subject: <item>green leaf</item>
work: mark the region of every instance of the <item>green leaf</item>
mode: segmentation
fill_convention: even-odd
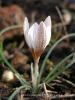
[[[24,25],[14,25],[10,26],[0,31],[0,36],[6,32],[14,29],[20,28]]]
[[[75,62],[72,62],[67,65],[63,67],[63,65],[60,70],[61,71],[56,72],[50,79],[51,80],[49,80],[44,83],[49,84],[51,82],[59,75],[64,71],[70,67],[71,67],[72,64],[75,63]]]
[[[21,86],[14,91],[8,99],[9,100],[13,100],[13,99],[21,90],[25,88],[25,90],[29,90],[31,88],[25,85],[23,86]]]
[[[4,62],[8,67],[15,75],[19,80],[21,83],[21,84],[25,84],[30,85],[29,82],[26,81],[14,68],[7,60],[4,56],[3,53],[3,44],[0,40],[0,58],[3,62],[4,60]],[[0,32],[0,36],[6,32],[10,30],[11,30],[22,27],[22,25],[12,25],[14,26],[10,26],[6,28],[1,31]]]
[[[41,66],[39,77],[39,84],[41,79],[41,78],[44,71],[44,69],[46,62],[48,58],[51,54],[53,50],[54,50],[56,46],[64,40],[71,37],[75,37],[75,33],[70,33],[72,34],[68,34],[64,36],[57,41],[56,40],[56,44],[55,42],[54,44],[49,50],[49,51],[46,56]]]
[[[73,56],[75,53],[71,53],[70,55],[66,57],[56,65],[54,66],[52,70],[47,76],[44,80],[44,82],[49,81],[50,80],[52,76],[54,76],[57,71],[59,71],[59,73],[60,73],[62,69],[61,70],[62,67],[61,66],[68,60],[72,57],[73,57]],[[66,70],[66,67],[65,68]]]

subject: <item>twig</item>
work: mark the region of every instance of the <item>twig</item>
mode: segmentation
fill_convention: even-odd
[[[65,33],[66,35],[67,33],[67,31],[65,26],[64,25],[64,21],[61,13],[58,7],[56,5],[56,9],[59,15],[61,22],[62,22]],[[65,22],[65,24],[66,24],[66,23]]]
[[[55,99],[59,99],[57,100],[62,99],[70,98],[68,99],[73,98],[75,98],[75,94],[65,94],[67,95],[62,95],[50,96],[50,100]]]
[[[60,80],[64,81],[69,84],[73,86],[74,88],[75,86],[75,84],[72,82],[66,79],[59,77],[57,78],[62,79]]]
[[[62,22],[59,23],[57,23],[52,26],[52,28],[56,28],[62,26],[60,27],[65,26],[66,26],[66,23],[64,21],[62,25]]]
[[[21,50],[22,49],[24,45],[24,41],[22,41],[19,46],[18,49]]]
[[[43,82],[44,88],[44,90],[47,97],[49,97],[48,92],[46,88],[45,82],[44,84]]]
[[[17,100],[24,100],[24,94],[22,90],[19,95],[18,93]]]
[[[57,11],[59,16],[63,26],[65,34],[66,36],[68,34],[67,31],[66,27],[65,27],[63,18],[61,13],[58,7],[56,5],[56,9]],[[67,39],[67,42],[69,42],[69,39]],[[65,22],[65,24],[66,24],[66,23]]]

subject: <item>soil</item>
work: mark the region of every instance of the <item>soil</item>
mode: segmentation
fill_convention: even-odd
[[[63,15],[63,9],[67,9],[72,13],[74,13],[75,9],[71,7],[69,7],[73,4],[65,1],[67,0],[63,0],[62,5],[61,2],[60,4],[61,0],[57,0],[57,3],[53,0],[55,2],[52,2],[52,0],[48,1],[38,0],[21,0],[23,1],[17,0],[1,0],[0,17],[0,30],[1,30],[11,25],[22,24],[23,24],[24,18],[26,16],[28,17],[29,21],[31,24],[35,21],[40,22],[40,21],[45,19],[48,15],[51,15],[52,21],[52,25],[56,25],[55,24],[59,27],[56,27],[54,30],[52,27],[52,40],[55,41],[56,41],[62,37],[66,34],[66,32],[63,27],[62,22],[58,13],[55,7],[57,6]],[[29,49],[25,41],[22,28],[18,28],[20,29],[15,29],[7,32],[3,34],[0,38],[2,40],[4,47],[4,55],[6,58],[14,67],[20,74],[24,75],[24,78],[29,81],[31,80],[30,71],[30,65],[32,61],[33,63],[33,59]],[[43,95],[42,97],[41,94],[37,96],[36,94],[36,96],[29,93],[28,92],[29,96],[26,96],[26,91],[20,91],[20,93],[13,99],[16,100],[57,100],[75,100],[75,64],[73,64],[69,69],[65,71],[55,79],[52,83],[51,87],[47,86],[47,88],[50,92],[49,97],[47,97],[46,93],[44,96],[44,91],[42,91]],[[56,64],[59,62],[70,53],[75,52],[75,38],[69,38],[69,39],[64,41],[57,46],[54,50],[49,58],[46,62],[46,64],[44,76],[46,76],[49,71],[54,67],[52,66]],[[0,96],[1,100],[8,100],[8,97],[15,91],[16,87],[22,86],[21,85],[18,79],[14,76],[14,79],[8,82],[7,82],[3,80],[2,76],[5,70],[9,70],[7,66],[1,62],[0,65]],[[73,19],[72,19],[69,24],[65,26],[68,34],[73,33],[75,32],[75,20]],[[49,49],[49,46],[48,46],[41,57],[39,65],[41,65],[43,60],[47,53]],[[62,24],[59,26],[58,23]],[[73,6],[75,6],[74,3]],[[50,44],[53,45],[53,43]]]

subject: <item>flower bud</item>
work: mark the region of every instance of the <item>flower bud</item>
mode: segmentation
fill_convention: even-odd
[[[24,25],[24,34],[26,42],[30,49],[32,53],[34,59],[36,59],[40,57],[47,45],[48,45],[51,38],[51,19],[49,15],[45,20],[44,22],[42,21],[41,20],[40,24],[39,24],[35,22],[29,29],[29,23],[27,18],[25,16]]]

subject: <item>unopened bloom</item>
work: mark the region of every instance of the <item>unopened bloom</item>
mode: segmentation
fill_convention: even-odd
[[[27,17],[25,17],[24,24],[24,34],[26,42],[30,49],[32,53],[34,59],[36,59],[41,56],[41,55],[46,47],[48,45],[51,38],[51,19],[49,15],[45,20],[44,22],[42,21],[41,20],[40,24],[39,24],[35,22],[31,27],[29,27],[29,23]]]

